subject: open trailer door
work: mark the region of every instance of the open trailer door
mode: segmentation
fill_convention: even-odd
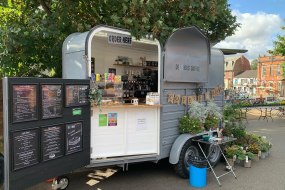
[[[3,82],[4,144],[4,157],[5,161],[4,174],[4,186],[5,190],[17,190],[26,188],[53,177],[62,175],[83,167],[90,163],[90,104],[88,98],[89,80],[54,79],[32,78],[4,78]]]

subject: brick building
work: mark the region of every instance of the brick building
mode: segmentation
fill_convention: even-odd
[[[257,75],[258,85],[257,94],[261,95],[262,93],[263,97],[270,96],[279,96],[284,97],[285,93],[285,83],[283,75],[282,66],[282,65],[285,61],[285,57],[281,56],[261,56],[258,58]]]
[[[225,90],[232,90],[233,88],[233,78],[238,75],[242,73],[247,70],[250,70],[250,64],[248,59],[242,55],[243,56],[235,57],[225,57],[225,65],[224,80]]]

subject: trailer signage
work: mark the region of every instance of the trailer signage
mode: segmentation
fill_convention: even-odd
[[[4,122],[4,164],[4,189],[17,190],[26,188],[53,177],[62,175],[90,164],[90,106],[87,93],[91,80],[59,79],[31,78],[9,78],[5,77],[3,80],[3,107],[5,107]],[[69,99],[65,105],[64,95],[67,95]]]
[[[111,44],[129,45],[132,45],[132,37],[128,35],[119,34],[109,33],[108,34],[108,43]]]

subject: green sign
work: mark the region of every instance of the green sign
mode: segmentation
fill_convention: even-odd
[[[103,127],[108,125],[108,119],[107,114],[99,114],[99,127]]]
[[[77,115],[81,115],[82,111],[81,108],[74,108],[72,111],[73,116]]]

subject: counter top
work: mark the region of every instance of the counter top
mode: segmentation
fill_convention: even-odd
[[[161,105],[153,105],[141,104],[135,105],[128,103],[124,104],[112,105],[102,105],[101,108],[154,108],[161,107]]]

